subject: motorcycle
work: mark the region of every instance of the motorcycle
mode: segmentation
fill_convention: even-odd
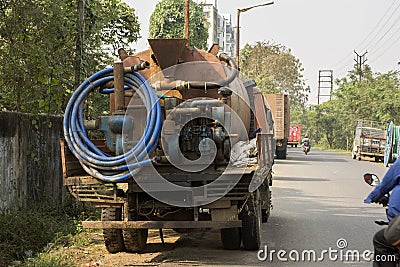
[[[373,187],[374,187],[380,184],[380,180],[378,176],[374,174],[366,173],[363,177],[365,182],[369,185]],[[390,196],[390,194],[388,193],[376,202],[386,208],[386,217],[387,215],[387,209]],[[374,222],[379,225],[383,226],[387,226],[389,225],[389,221],[379,220],[375,220]],[[395,265],[396,267],[400,267],[400,251],[395,253],[396,260]]]
[[[305,141],[307,142],[303,142],[302,149],[306,156],[310,151],[310,146],[309,142]]]
[[[367,173],[363,175],[364,181],[369,185],[373,187],[378,186],[376,185],[380,184],[380,180],[378,176],[374,174]],[[384,207],[386,208],[386,213],[387,211],[387,206],[389,199],[390,195],[388,192],[388,194],[381,198],[378,202],[380,204]],[[388,221],[378,220],[376,220],[375,223],[379,225],[388,225]]]

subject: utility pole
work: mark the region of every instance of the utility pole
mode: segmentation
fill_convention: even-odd
[[[81,82],[82,78],[81,79],[83,60],[83,54],[84,46],[83,48],[84,40],[84,29],[85,25],[84,22],[85,4],[85,0],[76,0],[77,5],[77,9],[76,32],[76,44],[75,49],[74,72],[74,88],[77,88]]]
[[[188,40],[188,44],[190,44],[190,27],[189,29],[190,23],[190,8],[189,4],[190,0],[185,0],[185,38]]]
[[[318,106],[320,103],[320,98],[323,97],[328,97],[329,95],[329,100],[331,100],[331,96],[333,89],[333,70],[319,70],[318,87]],[[322,90],[327,91],[324,89],[329,89],[329,94],[321,94],[321,92]]]
[[[363,53],[365,54],[359,55],[354,49],[355,56],[354,60],[355,60],[357,67],[357,69],[359,73],[359,81],[361,81],[363,74],[364,65],[367,60],[366,56],[367,52],[367,51]]]

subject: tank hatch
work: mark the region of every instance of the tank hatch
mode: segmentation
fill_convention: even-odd
[[[148,39],[148,41],[159,66],[161,69],[165,69],[169,67],[173,66],[177,64],[184,50],[188,43],[188,39]]]

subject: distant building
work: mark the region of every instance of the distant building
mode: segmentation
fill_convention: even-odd
[[[203,12],[207,20],[208,24],[208,33],[207,48],[211,48],[211,47],[214,43],[218,43],[217,29],[218,25],[218,11],[216,5],[217,1],[215,0],[209,1],[205,0],[201,0],[200,3],[203,7]]]
[[[235,49],[236,41],[233,27],[232,22],[231,14],[223,14],[222,17],[224,23],[222,31],[224,32],[223,42],[223,46],[221,47],[224,47],[223,51],[229,56],[233,58],[235,58]]]
[[[217,0],[200,0],[199,2],[203,7],[203,11],[209,25],[208,34],[207,47],[211,48],[213,44],[218,44],[220,48],[220,51],[226,53],[229,57],[235,58],[235,37],[233,28],[232,23],[232,19],[230,14],[219,14],[217,6]]]

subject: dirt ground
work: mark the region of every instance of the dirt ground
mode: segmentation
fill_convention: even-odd
[[[257,263],[257,259],[256,252],[243,250],[229,251],[223,249],[220,240],[220,235],[218,230],[200,230],[202,231],[179,234],[172,230],[163,229],[165,245],[163,245],[160,239],[158,230],[150,230],[147,247],[142,253],[126,253],[124,252],[113,254],[108,253],[104,245],[102,232],[89,233],[90,246],[72,246],[59,248],[56,253],[62,254],[73,260],[77,266],[81,267],[98,266],[199,266],[249,266],[256,265],[250,263]]]

